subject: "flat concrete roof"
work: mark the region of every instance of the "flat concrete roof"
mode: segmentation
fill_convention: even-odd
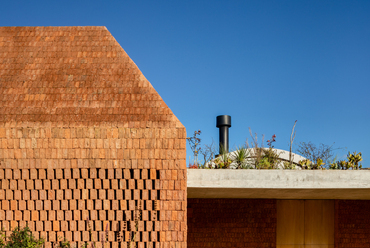
[[[237,169],[187,169],[187,186],[188,198],[264,198],[287,199],[370,199],[370,170],[275,170]]]

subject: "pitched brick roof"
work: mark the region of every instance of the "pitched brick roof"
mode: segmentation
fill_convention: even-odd
[[[84,125],[98,123],[118,123],[134,127],[165,127],[172,126],[183,127],[181,124],[141,72],[105,27],[0,27],[0,123],[11,122],[58,122],[64,124],[78,123]]]

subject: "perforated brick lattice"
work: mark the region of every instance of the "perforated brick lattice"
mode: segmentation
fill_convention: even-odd
[[[70,242],[102,241],[102,233],[105,239],[104,230],[108,230],[108,242],[113,247],[125,247],[135,228],[134,218],[140,211],[141,215],[136,236],[138,247],[157,247],[174,245],[180,247],[185,241],[185,232],[186,172],[175,159],[167,159],[141,158],[119,159],[111,156],[107,158],[94,158],[77,155],[85,153],[78,150],[84,150],[92,155],[98,143],[105,144],[107,155],[114,149],[130,150],[126,144],[128,139],[120,139],[119,129],[115,140],[112,129],[107,136],[97,136],[90,129],[90,136],[87,128],[77,131],[73,128],[71,139],[52,138],[52,129],[39,129],[35,132],[28,133],[31,129],[14,128],[8,129],[0,128],[0,180],[0,225],[9,234],[14,227],[28,225],[36,236],[44,237],[48,248],[60,237],[66,237]],[[63,136],[72,130],[70,129],[57,130]],[[77,139],[76,133],[80,133],[83,138]],[[59,157],[58,151],[66,156]],[[90,238],[89,228],[93,232]],[[101,141],[94,139],[103,137]],[[68,143],[72,144],[69,148]]]
[[[1,188],[0,186],[1,203],[0,218],[2,222],[2,226],[9,234],[12,227],[28,225],[31,229],[36,231],[49,242],[56,242],[58,236],[65,237],[72,242],[79,242],[85,240],[103,241],[99,232],[104,231],[108,224],[108,240],[116,242],[123,242],[129,240],[130,231],[135,230],[134,215],[141,209],[141,217],[138,225],[137,242],[143,242],[144,247],[155,247],[156,242],[160,240],[161,229],[159,223],[161,215],[159,210],[160,194],[159,186],[160,182],[160,170],[140,169],[0,169]],[[87,232],[91,227],[92,236]]]

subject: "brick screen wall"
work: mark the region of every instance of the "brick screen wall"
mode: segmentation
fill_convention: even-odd
[[[335,248],[361,248],[370,247],[370,200],[335,200]]]
[[[102,241],[107,228],[108,247],[126,247],[130,235],[135,229],[134,218],[140,214],[136,239],[139,248],[186,248],[186,166],[185,157],[186,133],[185,129],[144,76],[111,35],[105,27],[0,27],[0,132],[0,226],[8,236],[15,227],[28,225],[36,237],[45,237],[47,247],[51,247],[59,237],[64,237],[74,245],[80,246],[85,241]],[[93,232],[90,238],[89,229]]]
[[[227,247],[276,247],[276,200],[262,199],[188,199],[188,248],[197,248],[212,247],[216,248]]]

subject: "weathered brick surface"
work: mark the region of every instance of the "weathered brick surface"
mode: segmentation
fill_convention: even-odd
[[[137,67],[111,35],[104,27],[0,27],[0,226],[9,234],[14,227],[28,224],[36,236],[43,236],[46,240],[46,247],[50,247],[62,235],[74,243],[100,239],[108,223],[108,240],[111,247],[125,247],[130,231],[135,229],[133,219],[140,205],[143,211],[139,222],[137,239],[139,247],[186,247],[186,173],[185,152],[186,136],[185,129]],[[92,231],[92,237],[89,237],[87,218]],[[124,233],[120,239],[118,233]]]
[[[226,247],[276,247],[276,201],[267,199],[188,199],[188,234],[187,243],[189,248],[196,248],[213,247],[217,248]]]
[[[370,200],[335,200],[335,248],[361,248],[370,247]]]

